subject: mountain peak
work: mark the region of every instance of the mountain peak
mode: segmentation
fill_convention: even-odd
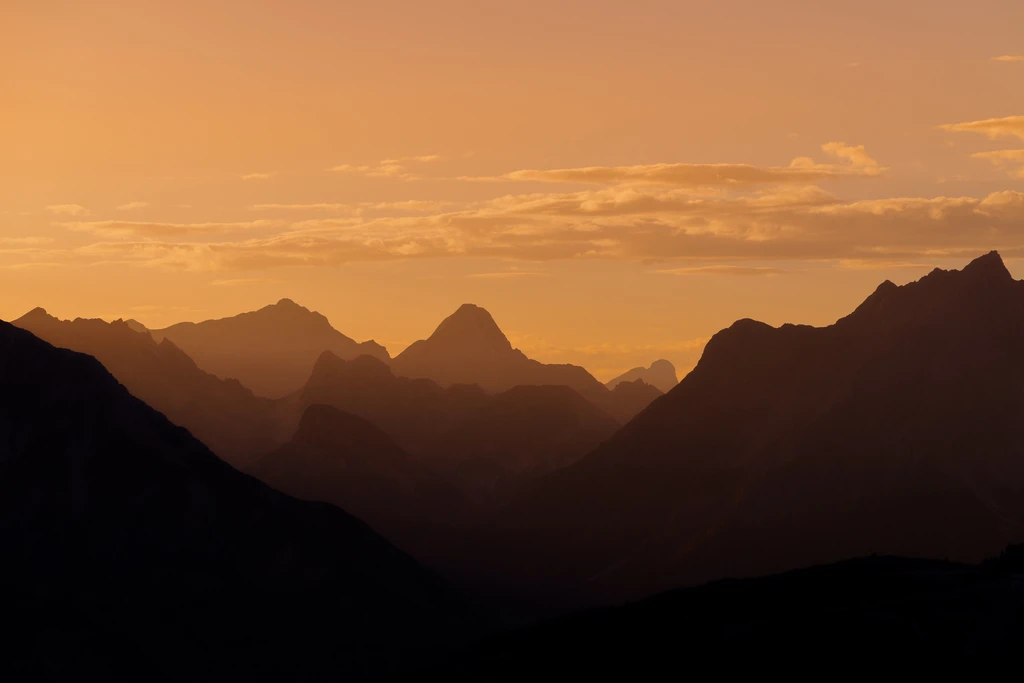
[[[997,251],[994,250],[986,254],[975,259],[965,266],[961,272],[965,275],[969,274],[975,277],[983,277],[1004,280],[1012,280],[1012,277],[1005,265],[1000,255]]]
[[[286,308],[295,308],[293,309],[303,308],[291,299],[289,298],[281,298],[275,305],[279,307]]]
[[[45,309],[41,307],[36,307],[19,318],[15,323],[20,322],[42,321],[57,320],[49,315]]]
[[[476,305],[467,303],[459,307],[456,312],[444,319],[431,336],[429,340],[444,341],[463,347],[484,348],[505,351],[511,350],[511,345],[487,310]]]

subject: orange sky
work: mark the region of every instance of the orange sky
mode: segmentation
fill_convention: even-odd
[[[1024,171],[1024,3],[1013,1],[720,2],[571,0],[197,2],[4,0],[0,12],[0,316],[9,320],[40,304],[57,316],[134,317],[151,326],[234,314],[288,297],[324,313],[338,329],[360,340],[373,337],[395,354],[466,300],[487,307],[517,345],[538,360],[581,363],[601,378],[664,356],[686,371],[709,335],[740,317],[824,324],[849,311],[883,279],[908,282],[935,266],[957,267],[976,254],[998,247],[1017,276],[1024,271]]]

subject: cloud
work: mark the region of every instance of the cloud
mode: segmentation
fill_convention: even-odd
[[[491,272],[470,274],[465,277],[471,278],[494,279],[512,279],[526,277],[550,277],[549,273],[538,271],[502,271],[500,272]]]
[[[441,159],[441,155],[423,155],[389,159],[385,159],[374,165],[363,165],[341,164],[326,169],[331,172],[363,175],[368,177],[385,178],[392,178],[406,180],[415,180],[420,178],[409,172],[407,167],[410,162],[421,164],[435,162]]]
[[[54,241],[52,237],[32,236],[28,236],[26,237],[0,237],[0,245],[36,246],[37,245],[48,244]]]
[[[261,211],[272,210],[322,211],[331,212],[350,212],[354,210],[353,206],[349,204],[339,203],[310,203],[308,204],[259,204],[253,205],[252,209]]]
[[[497,258],[535,263],[563,259],[596,259],[669,264],[673,261],[689,261],[688,267],[720,266],[765,267],[765,262],[803,259],[899,262],[969,255],[998,248],[1008,257],[1024,253],[1024,192],[1004,191],[983,197],[911,197],[845,202],[814,188],[784,188],[780,193],[684,198],[674,188],[631,190],[626,200],[615,196],[622,188],[609,188],[593,192],[505,197],[464,210],[426,215],[304,221],[290,225],[280,233],[246,239],[196,242],[186,239],[204,228],[192,224],[175,239],[157,241],[147,231],[145,240],[102,242],[78,250],[81,257],[172,268],[236,271],[292,266],[333,267],[348,263],[436,258]],[[679,273],[771,274],[767,271],[751,272],[717,269]]]
[[[260,278],[234,278],[230,279],[219,279],[211,281],[210,285],[217,286],[242,286],[258,284],[275,283],[279,283],[284,281],[278,279]]]
[[[1001,150],[975,153],[971,155],[974,158],[986,160],[990,162],[998,168],[1007,172],[1010,176],[1015,178],[1024,179],[1024,149],[1013,149],[1011,150]]]
[[[520,170],[502,176],[498,179],[558,183],[573,183],[611,185],[615,184],[668,185],[691,187],[710,186],[743,186],[788,183],[808,183],[843,177],[858,176],[877,176],[886,170],[865,152],[864,146],[853,146],[840,142],[830,142],[821,146],[824,152],[846,162],[842,165],[818,163],[808,157],[798,157],[785,167],[760,167],[747,164],[720,164],[664,163],[647,165],[583,167],[548,170]]]
[[[91,214],[90,210],[78,204],[62,204],[58,205],[50,205],[45,207],[45,210],[55,215],[83,216],[87,216]]]
[[[1004,62],[1024,62],[1024,55],[1002,55],[1004,56],[992,57],[993,61]]]
[[[149,206],[148,202],[135,201],[117,206],[115,210],[122,211],[129,211],[144,208]]]
[[[450,202],[431,200],[403,200],[401,201],[379,202],[362,202],[358,204],[334,203],[327,202],[300,204],[257,204],[252,206],[253,210],[268,211],[305,211],[335,213],[346,213],[357,214],[367,210],[372,210],[408,212],[423,212],[438,211],[454,204]]]
[[[992,139],[1003,137],[1015,137],[1024,140],[1024,116],[1007,116],[1009,117],[987,119],[983,120],[941,125],[940,129],[953,132],[970,132],[983,134]]]
[[[61,224],[71,230],[111,236],[160,237],[175,237],[197,235],[207,235],[274,227],[281,224],[270,221],[257,221],[226,223],[168,223],[107,220],[102,221],[65,223]]]
[[[275,174],[271,172],[272,173],[250,173],[241,175],[240,177],[243,181],[264,180],[268,180]]]
[[[714,265],[710,266],[692,267],[658,270],[657,273],[675,275],[707,275],[754,276],[774,276],[794,272],[790,270],[771,267],[751,267],[728,265]]]

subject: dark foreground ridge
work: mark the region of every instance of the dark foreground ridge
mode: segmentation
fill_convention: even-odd
[[[0,545],[3,549],[0,577],[6,624],[4,669],[16,673],[12,680],[103,678],[146,680],[231,680],[249,678],[354,680],[389,675],[444,650],[462,630],[462,608],[441,582],[361,522],[334,506],[296,501],[229,467],[190,435],[128,393],[94,358],[48,345],[27,332],[0,321]]]
[[[608,680],[631,681],[684,680],[707,667],[730,672],[813,671],[819,675],[838,668],[887,667],[896,662],[927,668],[966,658],[1015,656],[1024,642],[1024,622],[1019,618],[1024,605],[1024,546],[1012,546],[999,558],[977,565],[881,556],[852,560],[762,578],[717,581],[703,586],[672,591],[621,607],[598,609],[567,616],[489,638],[463,651],[440,666],[410,677],[409,681],[479,682],[499,683],[540,680]]]

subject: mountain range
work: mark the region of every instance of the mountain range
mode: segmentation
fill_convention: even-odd
[[[7,640],[18,677],[166,678],[248,676],[307,679],[388,679],[426,665],[415,680],[509,680],[611,676],[644,679],[743,654],[745,663],[775,660],[796,643],[826,664],[874,647],[874,655],[1002,652],[1022,641],[1014,616],[1020,605],[1021,545],[983,563],[1024,538],[1024,467],[1018,427],[1024,417],[1024,290],[994,251],[958,270],[937,270],[903,287],[884,281],[855,311],[825,328],[740,320],[711,337],[697,366],[679,382],[667,361],[632,370],[604,385],[577,365],[544,365],[514,348],[485,309],[466,304],[393,360],[369,341],[367,354],[321,317],[287,300],[249,314],[178,328],[209,353],[200,363],[165,331],[149,331],[135,321],[58,320],[39,308],[0,328],[0,536],[6,614],[18,627]],[[439,663],[437,658],[490,624],[628,601],[495,636]],[[210,367],[228,360],[233,348],[242,373]],[[264,384],[255,394],[237,374]],[[472,609],[456,589],[478,600]]]
[[[282,407],[269,400],[256,396],[236,380],[223,380],[199,368],[193,360],[167,338],[157,343],[147,331],[140,331],[121,319],[108,323],[102,320],[78,318],[72,321],[63,321],[51,316],[43,308],[36,308],[12,323],[55,346],[92,355],[134,395],[161,412],[173,422],[186,428],[219,456],[240,467],[255,454],[263,452],[290,437],[290,425],[278,426],[282,421]]]
[[[219,377],[236,379],[260,396],[279,398],[299,390],[307,379],[316,360],[322,352],[329,351],[345,359],[367,355],[387,361],[389,357],[386,349],[373,341],[358,343],[333,328],[324,316],[299,305],[289,299],[282,299],[275,304],[231,317],[194,323],[184,322],[150,332],[157,342],[167,338],[188,354],[201,367]]]
[[[89,676],[167,680],[247,676],[317,679],[377,677],[410,666],[456,636],[469,613],[443,583],[354,517],[333,506],[296,501],[227,466],[185,431],[128,393],[93,357],[53,347],[26,331],[0,321],[0,538],[6,619],[19,626],[8,637],[4,669],[29,679]]]
[[[678,384],[676,370],[672,363],[663,358],[652,363],[650,367],[636,367],[614,378],[606,383],[607,388],[613,389],[619,384],[625,382],[634,382],[639,379],[655,387],[662,393],[667,393]]]
[[[724,576],[749,576],[876,553],[977,561],[1024,537],[1024,469],[1018,426],[1024,416],[1024,281],[1013,280],[995,251],[954,272],[936,269],[921,280],[900,287],[886,281],[851,314],[826,328],[740,321],[712,337],[696,367],[679,385],[579,462],[540,480],[502,510],[472,550],[473,562],[485,564],[486,575],[557,594],[574,594],[583,602],[607,602]]]

